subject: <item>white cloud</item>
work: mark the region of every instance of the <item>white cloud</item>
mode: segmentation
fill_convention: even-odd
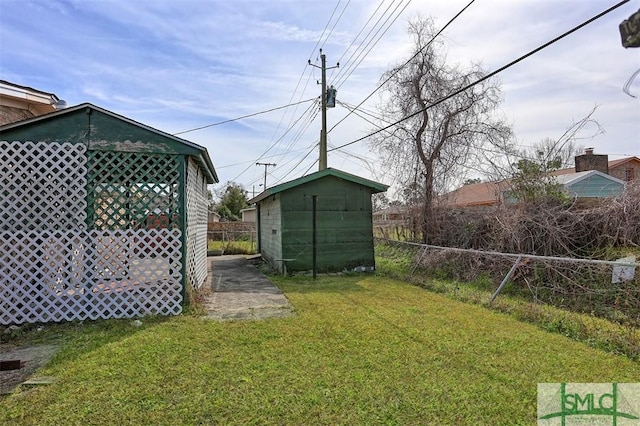
[[[3,2],[0,17],[0,77],[55,93],[72,104],[88,101],[170,133],[214,123],[320,95],[318,70],[305,68],[307,60],[317,61],[315,47],[337,3],[289,0],[189,1],[131,1],[127,0],[52,2]],[[622,93],[622,84],[640,65],[638,53],[620,46],[617,24],[639,8],[637,1],[590,25],[501,74],[505,115],[513,120],[519,139],[528,143],[561,134],[573,119],[579,119],[598,103],[597,119],[608,132],[592,140],[597,150],[640,155],[640,101]],[[608,0],[517,0],[484,0],[475,3],[444,32],[450,48],[449,59],[464,64],[481,61],[487,70],[496,69],[611,5]],[[234,178],[284,133],[308,105],[300,105],[297,109],[283,110],[183,135],[187,139],[208,147],[217,166],[242,162],[246,164],[220,169],[222,181]],[[410,45],[406,32],[406,19],[417,13],[433,15],[441,26],[464,6],[468,0],[414,0],[338,91],[339,100],[357,105],[376,88],[385,69],[408,58]],[[328,66],[340,60],[341,68],[328,74],[333,78],[348,69],[352,51],[364,48],[361,39],[343,54],[379,3],[366,0],[352,0],[324,45]],[[272,157],[286,167],[270,170],[277,179],[299,161],[318,138],[320,121],[318,116],[302,133],[292,130],[272,150],[273,154],[289,148],[291,153]],[[329,164],[371,178],[372,172],[357,156],[373,157],[363,142],[347,148],[354,155],[329,153]],[[368,134],[372,125],[352,115],[330,133],[331,144],[340,145]],[[237,180],[249,184],[262,176],[255,166]],[[329,112],[329,127],[344,117],[347,112],[341,106]],[[314,152],[287,178],[294,178],[314,162]],[[380,97],[374,95],[364,106],[372,110]],[[640,81],[632,89],[640,96]],[[338,15],[346,2],[339,4]]]

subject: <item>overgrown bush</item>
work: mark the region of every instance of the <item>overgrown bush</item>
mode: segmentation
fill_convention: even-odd
[[[588,207],[582,202],[568,204],[555,200],[540,201],[535,203],[503,206],[481,210],[465,210],[441,209],[433,244],[449,247],[470,248],[503,252],[533,254],[551,256],[592,257],[596,254],[605,252],[611,247],[640,247],[640,183],[629,186],[623,194]]]
[[[568,204],[558,200],[466,211],[444,210],[440,212],[434,244],[438,246],[478,250],[495,254],[436,249],[415,253],[413,264],[431,277],[476,283],[480,279],[493,281],[494,290],[515,262],[515,258],[498,254],[503,253],[588,259],[612,260],[632,254],[640,255],[640,183],[629,186],[622,195],[590,206],[578,203]],[[640,273],[631,281],[612,284],[612,265],[525,258],[517,268],[504,292],[527,300],[549,304],[565,309],[599,316],[624,324],[640,326]]]

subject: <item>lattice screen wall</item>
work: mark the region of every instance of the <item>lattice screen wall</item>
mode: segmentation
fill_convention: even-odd
[[[177,314],[181,312],[182,234],[178,191],[180,186],[179,160],[177,156],[135,153],[86,151],[83,144],[15,142],[4,142],[0,143],[0,287],[0,324],[106,318],[125,318],[148,314]]]
[[[189,159],[187,171],[186,207],[187,215],[187,258],[186,260],[188,280],[194,288],[198,288],[203,284],[207,276],[207,189],[205,177],[195,161]]]

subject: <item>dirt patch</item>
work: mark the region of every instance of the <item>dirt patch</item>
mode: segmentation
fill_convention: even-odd
[[[10,393],[19,385],[25,381],[35,372],[52,358],[59,347],[51,345],[16,346],[8,344],[2,344],[0,347],[0,360],[4,361],[11,360],[20,360],[22,365],[21,369],[5,371],[0,371],[0,395]]]

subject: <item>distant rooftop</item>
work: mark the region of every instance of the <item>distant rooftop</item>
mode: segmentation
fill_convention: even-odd
[[[22,111],[25,113],[15,114],[15,117],[11,117],[2,124],[22,119],[38,116],[56,111],[60,106],[65,105],[64,101],[61,101],[55,94],[24,86],[9,82],[5,80],[0,80],[0,106],[4,109],[16,111]]]

